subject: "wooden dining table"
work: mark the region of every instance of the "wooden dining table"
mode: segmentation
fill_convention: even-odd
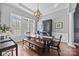
[[[43,42],[44,43],[44,47],[46,47],[48,42],[53,41],[54,37],[55,36],[38,36],[38,37],[34,35],[33,35],[28,36],[32,39],[34,39],[36,41]]]
[[[47,45],[47,43],[50,43],[48,42],[53,41],[54,37],[55,36],[40,36],[40,40],[43,41],[45,48]]]

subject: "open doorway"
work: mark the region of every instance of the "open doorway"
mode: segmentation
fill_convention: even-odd
[[[75,43],[79,43],[79,3],[77,3],[76,9],[74,15],[74,41]]]

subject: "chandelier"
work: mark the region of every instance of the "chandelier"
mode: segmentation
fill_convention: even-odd
[[[42,15],[42,14],[39,9],[39,4],[37,5],[37,9],[34,13],[34,16],[38,18],[39,19]]]

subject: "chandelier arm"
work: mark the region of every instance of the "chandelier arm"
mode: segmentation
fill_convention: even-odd
[[[39,9],[39,2],[37,5],[37,9],[34,13],[34,16],[38,18],[39,19],[40,18],[42,14]]]

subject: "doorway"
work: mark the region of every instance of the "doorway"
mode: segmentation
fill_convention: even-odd
[[[79,43],[79,3],[77,3],[77,5],[74,15],[74,41],[75,43]]]

